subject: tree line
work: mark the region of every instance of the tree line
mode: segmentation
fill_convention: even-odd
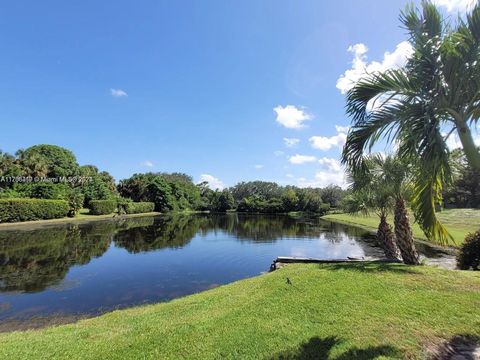
[[[137,208],[149,208],[146,203],[153,203],[155,212],[175,212],[191,210],[198,211],[224,212],[232,210],[255,213],[284,213],[297,211],[323,214],[331,208],[337,208],[346,192],[337,186],[329,186],[325,188],[305,189],[292,186],[281,186],[273,182],[260,181],[242,182],[232,187],[220,191],[211,189],[206,182],[195,184],[192,177],[183,173],[150,172],[137,174],[117,182],[107,171],[103,171],[92,165],[79,165],[75,155],[69,150],[58,146],[41,144],[17,151],[14,155],[0,151],[0,199],[43,199],[68,201],[74,214],[84,207],[101,212],[105,209],[128,209],[134,207],[127,202],[135,202]]]

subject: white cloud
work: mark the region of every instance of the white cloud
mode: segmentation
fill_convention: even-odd
[[[390,69],[403,67],[408,59],[413,53],[413,49],[408,41],[403,41],[397,45],[393,52],[385,52],[381,62],[375,61],[368,63],[367,56],[368,48],[364,43],[359,43],[349,47],[348,49],[353,55],[352,67],[344,72],[337,81],[336,87],[344,94],[353,87],[356,83],[367,75],[377,72],[382,72]]]
[[[289,173],[285,175],[287,178],[294,178],[294,175]]]
[[[345,189],[347,185],[345,180],[345,176],[343,172],[334,173],[326,171],[320,170],[315,173],[314,179],[307,179],[303,177],[297,179],[297,185],[303,188],[307,187],[314,188],[320,187],[322,188],[331,185],[337,185]]]
[[[343,174],[343,169],[339,161],[335,159],[326,157],[322,157],[324,158],[319,159],[319,163],[328,170],[332,172],[337,172],[335,173],[342,172]]]
[[[279,150],[275,151],[274,150],[274,155],[278,157],[283,156],[284,154],[284,152]]]
[[[264,165],[260,164],[257,164],[255,165],[254,166],[255,169],[260,169],[264,168]]]
[[[290,174],[285,175],[294,180],[299,187],[311,187],[315,188],[320,187],[325,187],[329,185],[337,185],[345,189],[347,186],[346,178],[344,168],[341,164],[339,160],[333,158],[323,157],[318,160],[320,167],[315,173],[314,177],[309,179],[304,177],[296,178]]]
[[[111,88],[110,91],[112,96],[115,97],[127,97],[128,95],[124,90],[120,89],[115,89]]]
[[[226,186],[221,180],[209,174],[204,174],[200,175],[200,182],[207,182],[209,187],[212,189],[217,190],[222,190],[227,187]]]
[[[298,165],[306,163],[314,162],[316,161],[316,157],[315,156],[303,155],[295,154],[297,155],[292,156],[289,158],[289,162],[292,164]]]
[[[287,128],[297,129],[305,127],[304,122],[313,119],[312,115],[308,114],[304,110],[293,105],[288,105],[284,107],[278,106],[273,109],[276,114],[276,121],[283,126]]]
[[[452,12],[457,12],[459,11],[464,12],[464,11],[472,9],[475,4],[476,4],[476,0],[433,0],[433,1],[436,5],[445,7],[447,11]]]
[[[294,147],[298,145],[300,141],[300,139],[294,138],[283,138],[283,139],[285,146],[290,148]]]
[[[342,148],[346,141],[348,129],[348,127],[340,126],[336,125],[337,135],[329,137],[319,136],[314,136],[309,139],[310,143],[313,148],[325,151],[329,150],[334,147]]]
[[[339,133],[348,133],[348,132],[350,128],[349,126],[345,126],[335,125],[336,131]]]
[[[154,163],[153,162],[149,160],[144,160],[146,161],[142,161],[140,164],[141,166],[148,167],[154,167]]]

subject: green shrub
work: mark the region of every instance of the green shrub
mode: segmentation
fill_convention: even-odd
[[[118,214],[126,214],[126,207],[129,205],[127,204],[134,202],[130,199],[119,196],[116,196],[115,199],[117,206]]]
[[[84,194],[77,190],[72,190],[67,196],[67,200],[69,204],[70,208],[68,216],[73,217],[82,209],[84,201]]]
[[[22,186],[19,187],[25,195],[25,197],[31,198],[44,199],[59,199],[66,200],[71,189],[68,185],[63,183],[41,182],[33,182],[35,183],[18,184]]]
[[[318,206],[314,212],[317,214],[322,216],[327,214],[329,212],[330,208],[330,204],[328,203],[323,203]]]
[[[105,215],[114,213],[117,207],[117,202],[114,200],[91,200],[88,205],[89,210],[90,208],[90,213],[94,215]]]
[[[11,199],[0,199],[0,222],[15,222],[48,219],[61,218],[67,216],[70,208],[68,202],[63,200],[30,199],[22,198],[15,199],[9,198]]]
[[[129,214],[133,214],[144,213],[153,212],[154,210],[155,204],[152,202],[127,202],[123,204],[122,205],[122,206],[124,213]]]
[[[459,253],[457,257],[457,265],[459,269],[463,270],[467,270],[471,269],[476,270],[480,270],[480,229],[478,231],[472,234],[468,234],[465,239],[464,243],[461,247]]]

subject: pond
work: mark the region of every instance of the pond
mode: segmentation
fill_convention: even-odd
[[[27,230],[0,230],[0,322],[17,321],[54,315],[59,316],[93,315],[118,308],[167,300],[204,290],[265,272],[277,256],[315,257],[329,259],[352,257],[377,257],[382,255],[374,240],[363,230],[325,221],[319,218],[296,218],[288,216],[271,216],[228,214],[224,215],[193,215],[154,217],[143,217],[51,226]]]

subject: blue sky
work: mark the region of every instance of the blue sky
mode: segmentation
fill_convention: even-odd
[[[20,1],[3,2],[0,14],[0,126],[0,149],[10,152],[39,143],[55,144],[69,148],[76,154],[80,164],[93,164],[109,172],[118,180],[137,172],[154,171],[179,171],[223,185],[234,185],[237,181],[259,179],[303,186],[321,186],[343,182],[342,171],[337,162],[348,121],[344,113],[344,91],[363,69],[380,69],[400,64],[408,52],[398,20],[399,12],[407,2],[402,0],[270,1],[90,1]],[[473,0],[437,0],[445,11],[454,12]]]

